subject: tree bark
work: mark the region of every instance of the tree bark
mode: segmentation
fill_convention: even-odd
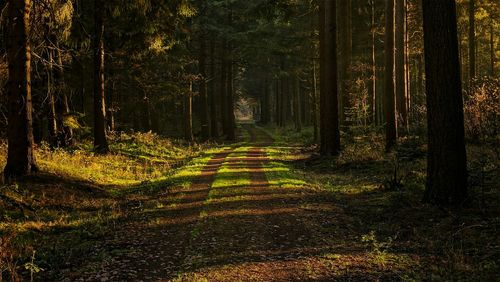
[[[227,102],[227,118],[228,124],[227,139],[231,141],[236,141],[236,131],[235,133],[236,127],[234,109],[234,75],[233,56],[231,49],[230,52],[228,61],[227,70],[228,70],[227,75]],[[230,45],[229,50],[232,47]]]
[[[471,85],[473,80],[476,76],[476,52],[475,29],[475,0],[469,0],[469,55],[469,82]]]
[[[295,129],[298,133],[302,131],[302,103],[300,87],[300,80],[297,74],[294,78],[294,100],[293,98],[294,104],[294,113]]]
[[[397,126],[395,109],[396,105],[394,87],[394,14],[394,0],[386,0],[385,37],[385,82],[384,109],[386,120],[386,151],[391,149],[397,144]]]
[[[493,22],[491,22],[490,25],[490,74],[493,78],[495,75],[495,52],[494,33],[494,29]]]
[[[320,89],[319,113],[320,117],[319,118],[320,151],[322,155],[326,155],[326,125],[327,121],[326,110],[326,82],[328,78],[326,76],[326,50],[325,46],[326,36],[326,12],[325,10],[326,0],[319,0],[319,26],[320,58]]]
[[[104,154],[109,153],[109,148],[106,136],[106,117],[105,94],[105,82],[104,73],[105,63],[104,40],[104,0],[94,0],[95,10],[95,31],[93,43],[94,59],[94,149],[97,153]]]
[[[371,54],[372,71],[371,84],[371,95],[370,114],[371,122],[377,123],[377,119],[376,115],[377,109],[377,72],[376,49],[376,33],[375,10],[375,0],[371,0],[371,43],[372,47]]]
[[[49,142],[50,146],[54,147],[58,147],[58,125],[56,113],[56,93],[55,89],[53,63],[54,65],[53,50],[49,50],[48,53],[47,79],[47,94],[49,110],[48,123]]]
[[[467,179],[466,154],[464,136],[464,123],[462,93],[460,74],[460,65],[458,51],[456,12],[456,5],[455,0],[423,0],[425,61],[427,100],[428,134],[428,149],[427,184],[424,199],[427,202],[445,206],[461,206],[467,198]]]
[[[206,76],[207,78],[206,69],[206,47],[204,35],[202,35],[200,39],[199,62],[199,66],[200,78],[199,83],[200,105],[200,114],[201,132],[201,136],[204,141],[208,140],[211,134],[209,108],[208,100],[207,95],[207,89]]]
[[[210,42],[210,51],[211,63],[210,67],[211,79],[209,86],[210,94],[209,92],[210,113],[211,131],[210,129],[211,138],[219,138],[219,130],[217,110],[216,87],[216,73],[215,50],[215,45],[212,39]]]
[[[193,129],[193,119],[192,110],[193,98],[192,94],[193,88],[193,82],[191,81],[190,80],[189,85],[188,93],[185,93],[184,96],[183,110],[184,114],[184,134],[185,140],[191,143],[194,142]]]
[[[338,8],[337,12],[338,28],[338,49],[339,53],[338,60],[339,69],[338,73],[339,77],[340,91],[339,96],[339,122],[344,125],[347,121],[346,112],[352,107],[349,95],[349,81],[350,77],[349,73],[351,65],[352,47],[352,35],[351,12],[351,0],[342,0],[336,1]]]
[[[404,26],[405,20],[405,11],[404,0],[395,0],[395,74],[395,86],[396,96],[397,114],[399,121],[400,128],[407,132],[408,129],[408,118],[406,90],[405,53],[405,30]]]
[[[8,16],[7,37],[6,46],[9,76],[7,83],[8,123],[8,151],[7,162],[4,172],[5,180],[9,182],[20,176],[30,175],[38,170],[34,153],[34,143],[32,121],[31,73],[31,55],[29,38],[30,30],[30,16],[31,0],[10,0],[8,3]]]
[[[65,147],[69,146],[73,144],[73,129],[67,124],[67,120],[70,114],[70,110],[68,98],[66,91],[66,87],[64,79],[64,72],[62,56],[61,52],[58,45],[57,55],[57,59],[58,65],[55,72],[54,80],[57,85],[57,94],[56,111],[57,115],[58,135],[58,146]]]
[[[337,40],[336,17],[336,1],[329,1],[327,0],[325,4],[325,59],[326,63],[325,70],[325,77],[327,78],[325,82],[325,95],[324,100],[326,105],[325,109],[325,116],[326,120],[324,125],[325,137],[324,143],[325,142],[323,155],[328,156],[333,156],[338,154],[340,150],[339,112],[338,107],[338,75],[337,52]]]
[[[222,45],[221,52],[221,66],[220,89],[220,94],[221,110],[222,126],[223,134],[227,136],[229,129],[228,113],[228,109],[227,100],[228,102],[227,93],[227,64],[227,43],[224,38]]]

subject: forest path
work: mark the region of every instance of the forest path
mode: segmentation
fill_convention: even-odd
[[[203,165],[189,185],[170,188],[158,198],[149,200],[149,204],[145,203],[135,217],[127,221],[105,245],[109,257],[80,281],[290,281],[308,280],[325,281],[343,278],[348,268],[341,264],[333,266],[329,255],[335,248],[336,254],[349,252],[341,242],[360,238],[349,238],[348,229],[335,228],[333,235],[331,226],[342,226],[342,208],[333,204],[334,199],[331,193],[315,190],[299,177],[281,159],[286,151],[272,145],[273,141],[269,135],[254,125],[242,125],[250,137],[250,142],[223,149],[216,153]],[[357,277],[354,272],[345,277]]]

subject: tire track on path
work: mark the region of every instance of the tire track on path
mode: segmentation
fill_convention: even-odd
[[[201,169],[200,174],[193,179],[189,187],[173,187],[156,199],[160,204],[158,209],[139,211],[136,218],[132,219],[118,228],[112,239],[107,242],[105,248],[110,250],[110,257],[101,264],[97,273],[86,273],[77,281],[158,281],[175,277],[181,269],[186,253],[190,244],[191,235],[199,220],[199,216],[218,170],[235,149],[231,148],[215,154]]]

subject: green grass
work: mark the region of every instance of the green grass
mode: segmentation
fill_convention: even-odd
[[[122,134],[110,137],[111,154],[105,155],[97,155],[92,152],[92,146],[90,142],[80,143],[68,150],[60,149],[52,149],[46,144],[40,145],[35,151],[36,157],[41,170],[61,177],[79,180],[99,185],[120,186],[135,185],[163,177],[173,168],[183,165],[191,159],[198,156],[207,149],[207,145],[199,145],[189,146],[179,141],[166,139],[151,133],[137,133],[133,135]],[[0,143],[0,167],[4,167],[6,160],[6,144]]]
[[[36,149],[36,156],[42,173],[12,185],[0,186],[0,194],[8,198],[9,202],[0,201],[0,269],[9,268],[10,273],[24,273],[23,265],[30,262],[34,250],[35,252],[34,264],[46,270],[34,276],[41,276],[51,280],[56,279],[61,267],[67,262],[88,267],[107,259],[111,256],[100,245],[103,239],[112,235],[114,229],[125,221],[130,220],[142,212],[163,210],[165,204],[158,200],[158,195],[175,186],[188,186],[212,156],[229,147],[219,147],[209,148],[210,144],[202,145],[188,146],[180,142],[165,139],[153,134],[138,134],[131,136],[127,135],[115,136],[111,141],[112,154],[103,156],[94,154],[89,143],[83,143],[67,150],[58,149],[54,150],[43,144]],[[0,153],[0,167],[5,163],[5,153]],[[0,151],[6,152],[6,144],[1,144]],[[10,202],[18,204],[20,208],[12,206]],[[89,259],[92,263],[86,264]]]

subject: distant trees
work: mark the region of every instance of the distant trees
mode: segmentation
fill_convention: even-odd
[[[4,175],[7,181],[15,177],[27,175],[37,171],[37,165],[34,153],[34,141],[32,123],[31,69],[30,32],[30,26],[31,0],[8,0],[6,46],[9,75],[7,86],[8,118],[8,152],[7,163],[4,171]]]
[[[455,0],[423,0],[424,32],[427,107],[428,125],[428,153],[427,184],[425,194],[425,201],[442,205],[453,205],[458,206],[464,203],[467,197],[467,172],[464,133],[464,119],[457,34],[456,7]]]

